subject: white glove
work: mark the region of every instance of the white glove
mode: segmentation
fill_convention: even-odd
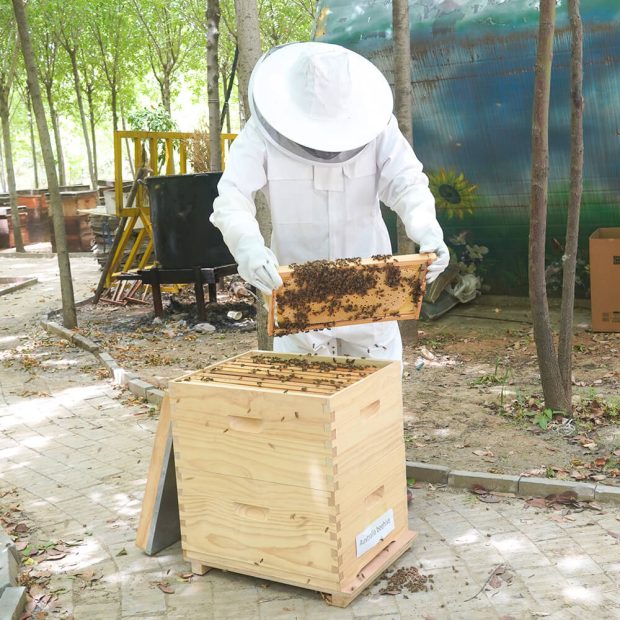
[[[252,239],[242,239],[238,245],[234,255],[238,265],[238,273],[244,280],[266,294],[272,294],[273,290],[279,288],[283,283],[278,271],[278,262],[276,257],[271,250],[260,241]]]
[[[436,260],[428,266],[427,271],[426,280],[428,284],[432,283],[448,266],[450,259],[449,249],[443,240],[435,237],[436,238],[423,239],[420,243],[420,253],[430,252],[435,253],[437,256]]]

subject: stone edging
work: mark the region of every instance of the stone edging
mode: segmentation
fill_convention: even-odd
[[[38,283],[38,279],[35,277],[25,279],[15,278],[20,281],[18,281],[8,285],[1,289],[0,290],[0,296],[6,295],[17,291],[24,288],[31,286]]]
[[[124,386],[133,394],[155,405],[161,405],[164,395],[164,391],[141,379],[137,375],[122,368],[110,354],[102,350],[100,346],[91,340],[44,317],[39,324],[47,331],[71,342],[78,347],[91,353],[107,368],[114,384]]]
[[[620,488],[604,484],[509,475],[501,475],[484,472],[476,472],[453,470],[445,466],[414,462],[406,462],[407,478],[412,478],[418,482],[424,482],[461,489],[469,489],[478,484],[489,491],[502,492],[531,497],[544,497],[551,494],[572,491],[576,493],[579,500],[607,501],[620,503]],[[157,405],[163,400],[164,392],[130,372],[120,367],[111,355],[101,350],[96,343],[52,321],[43,318],[40,325],[46,330],[72,342],[77,346],[94,354],[108,369],[115,384],[125,386],[135,395],[144,399],[148,402]]]
[[[461,489],[470,489],[478,485],[491,492],[513,493],[520,496],[535,497],[545,497],[549,495],[569,491],[576,492],[578,500],[600,501],[620,503],[620,487],[616,487],[599,483],[592,483],[546,478],[529,477],[522,475],[501,475],[484,472],[477,472],[453,470],[445,466],[413,462],[407,462],[406,469],[408,479]]]
[[[14,541],[6,534],[0,533],[0,618],[3,620],[17,620],[22,614],[26,600],[26,588],[18,585],[18,578],[20,562],[20,554],[17,552]]]

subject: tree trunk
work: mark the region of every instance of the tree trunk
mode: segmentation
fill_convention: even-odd
[[[38,165],[34,132],[33,119],[31,106],[30,95],[26,90],[26,98],[29,126],[31,145],[32,157],[33,161],[34,183],[34,187],[37,188],[39,187],[38,169]]]
[[[0,141],[0,185],[2,189],[2,193],[7,193],[7,184],[5,172],[3,152],[2,141]]]
[[[209,130],[210,164],[211,171],[218,171],[222,170],[221,159],[221,147],[220,138],[221,134],[220,117],[219,82],[219,65],[218,50],[220,11],[219,0],[208,0],[206,13],[207,27],[207,84],[209,115]]]
[[[235,7],[237,23],[237,38],[239,51],[238,60],[238,70],[239,98],[242,109],[242,118],[244,122],[249,118],[250,110],[248,102],[248,88],[250,75],[261,54],[261,48],[258,12],[256,0],[235,0]],[[270,246],[271,228],[271,222],[270,213],[265,200],[261,193],[257,193],[255,200],[257,211],[256,218],[259,224],[260,230],[266,244]],[[272,350],[272,343],[267,334],[267,313],[262,302],[257,302],[257,326],[258,348],[262,350]]]
[[[239,86],[239,99],[242,106],[242,116],[245,122],[249,118],[250,110],[248,102],[248,86],[251,73],[261,54],[261,47],[258,12],[256,0],[235,0],[235,7],[237,23],[237,34],[239,50],[238,66]]]
[[[393,59],[395,102],[395,114],[400,130],[409,143],[413,143],[412,126],[411,59],[409,6],[407,0],[393,0],[392,5],[393,37],[394,44]],[[397,217],[397,250],[399,254],[413,254],[415,250],[415,244],[408,236],[403,222]],[[399,321],[402,339],[405,344],[414,344],[417,340],[417,321],[413,320]]]
[[[131,151],[130,146],[129,139],[125,138],[124,140],[129,166],[131,172],[132,178],[135,178],[135,174],[133,160]],[[125,118],[123,110],[122,105],[120,106],[121,120],[122,130],[127,131]]]
[[[24,252],[25,250],[21,233],[20,222],[17,200],[17,191],[13,161],[10,131],[10,117],[7,91],[4,87],[0,89],[0,116],[2,127],[3,140],[8,187],[10,199],[10,207],[16,252]]]
[[[395,102],[395,113],[400,130],[409,143],[413,143],[412,126],[411,61],[409,8],[407,0],[393,0],[392,5],[393,35],[394,44],[393,59]],[[398,218],[397,225],[397,241],[399,254],[409,254],[415,252],[415,244],[407,235],[403,224]]]
[[[171,93],[170,76],[168,72],[164,69],[164,73],[162,79],[160,83],[160,88],[162,99],[162,104],[164,108],[167,112],[170,117],[171,115]]]
[[[63,323],[66,328],[77,328],[77,321],[69,257],[67,250],[63,213],[58,184],[58,180],[50,137],[38,80],[37,69],[35,58],[30,39],[29,29],[23,0],[11,0],[15,15],[26,69],[28,86],[31,96],[48,183],[59,267],[63,317]]]
[[[89,174],[92,188],[96,189],[97,186],[94,172],[91,148],[88,129],[81,91],[82,91],[77,63],[76,50],[70,49],[67,50],[71,60],[76,95],[80,116],[87,155]]]
[[[91,135],[94,179],[94,189],[97,189],[98,185],[97,181],[98,177],[98,168],[97,149],[95,125],[93,97],[93,87],[89,87],[86,92],[87,94],[87,100],[89,111],[89,118]]]
[[[563,259],[563,283],[560,324],[560,335],[558,349],[558,358],[562,382],[568,403],[572,403],[572,361],[575,282],[580,212],[583,187],[584,146],[583,139],[583,27],[580,12],[580,0],[568,0],[568,6],[572,38],[571,47],[571,85],[570,92],[572,108],[571,115],[571,151],[570,194],[568,210],[566,241]]]
[[[113,130],[116,131],[118,130],[118,114],[117,91],[117,87],[115,82],[111,89],[111,104],[113,123]]]
[[[548,191],[549,161],[548,129],[551,70],[552,70],[556,0],[540,0],[540,17],[535,75],[532,127],[532,171],[529,248],[529,289],[533,326],[542,386],[546,407],[560,411],[568,411],[570,406],[563,388],[550,320],[545,277],[545,249]]]
[[[57,164],[58,168],[59,182],[61,186],[67,185],[66,180],[64,156],[61,139],[59,124],[58,114],[55,108],[52,92],[51,84],[46,86],[46,91],[49,110],[56,147]]]

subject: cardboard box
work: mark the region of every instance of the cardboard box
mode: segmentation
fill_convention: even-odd
[[[213,567],[317,590],[333,605],[346,606],[411,545],[414,535],[408,528],[400,363],[335,357],[327,358],[254,351],[170,382],[169,393],[183,553],[199,574]]]
[[[592,326],[593,331],[608,332],[620,332],[620,228],[601,228],[593,232],[589,240],[590,262]]]

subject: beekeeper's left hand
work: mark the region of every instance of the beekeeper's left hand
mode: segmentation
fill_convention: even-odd
[[[432,236],[421,240],[420,243],[420,253],[430,252],[435,253],[437,256],[436,260],[428,266],[427,271],[426,280],[428,284],[432,283],[448,266],[450,259],[450,255],[449,250],[442,238]]]

